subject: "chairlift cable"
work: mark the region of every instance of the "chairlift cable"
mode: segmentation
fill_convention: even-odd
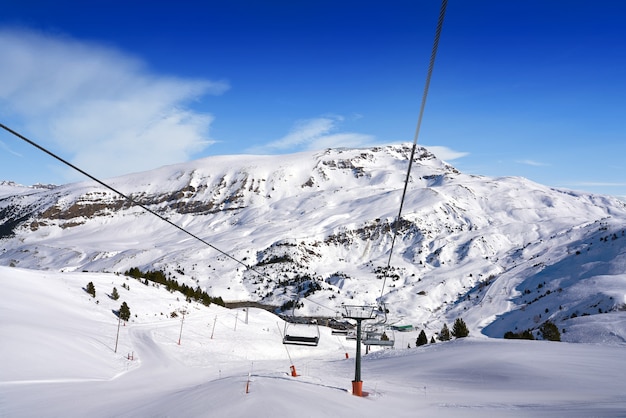
[[[263,277],[271,278],[265,274],[258,271],[235,257],[220,249],[214,245],[194,234],[147,207],[134,199],[88,173],[28,138],[1,123],[0,127],[17,137],[56,159],[87,177],[103,186],[124,198],[132,204],[139,207],[162,220],[181,231],[211,248],[221,254]]]
[[[390,268],[392,255],[398,231],[398,224],[400,223],[402,211],[404,203],[415,153],[423,116],[427,98],[439,42],[446,11],[447,4],[447,0],[442,0],[440,11],[430,58],[426,80],[421,102],[420,110],[412,147],[410,158],[399,208],[398,214],[396,219],[392,226],[393,231],[391,247],[389,253],[386,272],[384,278],[381,290],[380,299],[382,302],[388,272]]]
[[[334,312],[337,310],[321,304],[310,299],[306,299],[308,303],[309,302],[315,304],[319,306],[328,310],[330,310]]]
[[[261,272],[246,264],[242,261],[222,250],[210,243],[176,224],[127,195],[123,193],[92,175],[88,173],[59,156],[1,123],[0,127],[19,138],[49,155],[82,174],[124,198],[132,204],[137,206],[164,221],[188,235],[215,250],[221,254],[238,263],[262,277],[269,278],[269,276]],[[309,301],[326,309],[334,311],[335,310],[314,301],[310,300]],[[298,301],[300,299],[298,294]]]
[[[132,198],[76,166],[59,156],[14,130],[1,123],[0,127],[24,141],[99,184],[119,195],[132,204],[139,207],[179,230],[246,268],[263,277],[270,278],[269,276],[257,270],[235,257],[173,222]],[[442,0],[439,17],[429,64],[426,81],[422,98],[421,105],[410,157],[399,209],[396,221],[392,225],[393,232],[392,241],[387,264],[387,271],[389,270],[394,247],[398,231],[398,225],[400,221],[416,147],[433,70],[441,32],[445,16],[447,4],[447,0]],[[387,279],[386,273],[382,285],[380,298],[382,299]],[[332,309],[313,301],[310,301],[331,311]]]

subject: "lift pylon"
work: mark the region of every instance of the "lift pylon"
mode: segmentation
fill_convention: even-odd
[[[361,374],[361,339],[362,321],[375,319],[377,315],[375,312],[376,306],[358,305],[344,305],[345,313],[344,318],[355,320],[357,322],[356,339],[355,377],[352,383],[352,393],[356,396],[363,396]]]

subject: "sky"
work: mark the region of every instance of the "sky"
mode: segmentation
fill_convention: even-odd
[[[0,122],[95,176],[105,178],[214,155],[235,154],[280,154],[334,147],[356,147],[413,142],[439,10],[440,1],[335,2],[249,1],[128,2],[96,0],[92,2],[5,0],[0,23]],[[523,0],[507,1],[485,0],[476,2],[449,1],[418,142],[463,172],[491,176],[522,176],[549,186],[614,195],[626,199],[626,47],[626,2],[614,0],[604,2]],[[0,179],[24,184],[69,182],[85,179],[46,154],[4,131],[0,132]]]

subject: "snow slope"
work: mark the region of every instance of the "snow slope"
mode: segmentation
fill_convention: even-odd
[[[354,343],[333,335],[323,326],[318,348],[281,345],[282,321],[269,312],[249,308],[247,320],[245,311],[187,303],[181,295],[116,274],[43,272],[0,266],[0,417],[269,417],[287,415],[310,417],[388,416],[401,417],[427,416],[450,417],[557,417],[626,416],[624,341],[608,344],[562,343],[493,339],[474,333],[465,339],[413,348],[417,333],[396,333],[396,347],[392,350],[375,350],[363,357],[362,376],[367,397],[351,396],[351,381],[354,375]],[[120,328],[118,348],[114,353],[118,322],[114,312],[126,300],[131,310],[131,321]],[[598,329],[603,328],[603,318],[625,323],[624,311],[586,317]],[[90,280],[96,287],[96,299],[88,295],[83,289]],[[115,286],[121,298],[115,302],[109,296]],[[293,363],[300,376],[292,377],[289,372]]]

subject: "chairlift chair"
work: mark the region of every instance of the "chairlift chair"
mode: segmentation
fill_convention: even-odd
[[[395,338],[393,330],[380,327],[373,326],[366,330],[365,331],[365,337],[363,340],[363,344],[367,346],[383,346],[390,347],[394,346],[395,342]]]
[[[299,323],[292,323],[286,322],[283,337],[283,344],[291,345],[312,346],[317,346],[319,342],[320,336],[319,327],[316,321],[312,323],[303,324]]]
[[[357,339],[356,330],[352,329],[351,330],[350,329],[346,335],[346,340],[355,340]]]

